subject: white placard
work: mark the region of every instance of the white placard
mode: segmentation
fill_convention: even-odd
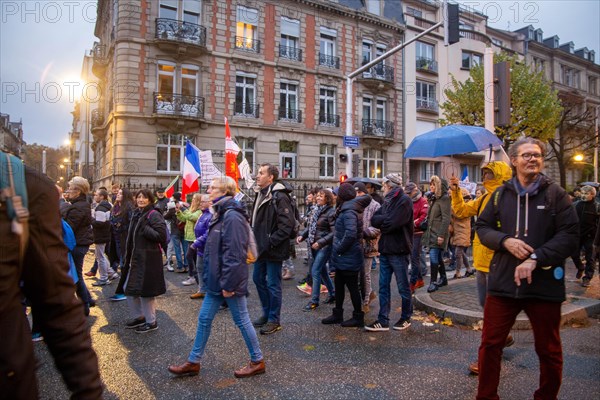
[[[209,149],[205,151],[200,151],[201,176],[201,180],[202,186],[209,186],[212,180],[217,177],[224,176],[216,167],[213,163],[212,153]]]

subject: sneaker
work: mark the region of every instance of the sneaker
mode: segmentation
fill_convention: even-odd
[[[326,286],[325,285],[321,285],[320,292],[321,293],[328,293],[328,290]]]
[[[177,268],[176,271],[178,273],[187,273],[188,271],[188,269],[186,268]]]
[[[408,328],[412,325],[411,324],[410,320],[400,319],[393,327],[394,330],[403,330]]]
[[[260,330],[260,334],[265,335],[272,334],[278,331],[282,330],[282,326],[278,323],[274,322],[267,322]]]
[[[196,284],[197,284],[194,278],[193,277],[189,277],[189,278],[183,281],[182,280],[182,285],[186,286],[190,286]]]
[[[167,271],[172,272],[174,272],[174,269],[172,265],[170,264],[169,263],[166,267]]]
[[[582,268],[583,269],[578,269],[576,275],[576,279],[581,279],[584,273],[584,269]]]
[[[43,341],[44,339],[40,332],[34,332],[36,333],[32,333],[32,341],[35,342]]]
[[[200,299],[205,298],[206,294],[202,292],[197,292],[191,295],[190,294],[190,299]]]
[[[110,281],[114,280],[118,280],[120,278],[120,274],[118,272],[114,272],[113,274],[108,277],[109,282]]]
[[[295,275],[294,271],[288,268],[286,268],[284,274],[282,275],[282,279],[285,280],[292,280]]]
[[[125,325],[126,329],[132,329],[140,327],[146,324],[146,322],[145,317],[138,317],[138,318],[128,321]]]
[[[376,332],[389,331],[389,325],[387,324],[383,324],[378,321],[377,321],[365,326],[365,330],[373,332]]]
[[[312,288],[306,283],[297,286],[297,289],[307,295],[311,295],[312,293]]]
[[[126,296],[123,294],[116,294],[112,296],[109,299],[114,302],[126,300]]]
[[[111,283],[108,279],[101,279],[94,282],[93,281],[92,286],[105,286]]]
[[[424,287],[425,284],[424,283],[423,279],[420,279],[416,281],[415,286],[415,290],[419,288]]]
[[[469,369],[470,373],[474,375],[478,375],[479,373],[479,368],[478,361],[475,361],[469,365]]]
[[[262,327],[268,322],[268,318],[265,316],[261,316],[253,321],[253,326],[258,328]]]
[[[303,309],[303,311],[307,311],[306,312],[315,310],[319,305],[315,303],[311,302],[309,302]]]
[[[156,320],[155,322],[151,324],[149,323],[145,323],[142,325],[136,328],[135,331],[137,333],[146,333],[152,331],[157,330],[158,326]]]
[[[590,279],[584,277],[582,281],[582,287],[586,287],[584,288],[590,287]]]

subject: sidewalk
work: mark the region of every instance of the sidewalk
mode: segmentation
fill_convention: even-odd
[[[427,284],[415,292],[415,307],[429,313],[433,312],[440,317],[449,317],[456,323],[464,325],[472,325],[483,319],[483,311],[479,304],[475,277],[470,277],[457,280],[449,280],[449,285],[430,294],[426,292]],[[591,287],[583,288],[580,281],[575,278],[575,268],[570,258],[567,263],[566,289],[567,298],[562,307],[562,324],[579,323],[586,323],[588,317],[600,315],[600,280],[597,273],[591,281]],[[530,325],[526,315],[522,312],[518,316],[513,329],[530,329]],[[450,271],[449,276],[454,275]]]

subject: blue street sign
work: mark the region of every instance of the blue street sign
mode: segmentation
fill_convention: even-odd
[[[359,147],[359,137],[355,136],[343,136],[343,145],[344,147],[357,148]]]

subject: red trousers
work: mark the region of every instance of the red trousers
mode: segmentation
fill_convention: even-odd
[[[561,303],[551,302],[535,299],[518,299],[488,295],[485,304],[482,340],[479,350],[479,382],[477,396],[477,400],[493,400],[500,399],[497,392],[500,376],[502,351],[508,334],[520,311],[524,310],[530,321],[534,335],[535,349],[539,359],[540,367],[539,387],[534,394],[534,400],[556,400],[561,384],[563,359],[560,335]]]

